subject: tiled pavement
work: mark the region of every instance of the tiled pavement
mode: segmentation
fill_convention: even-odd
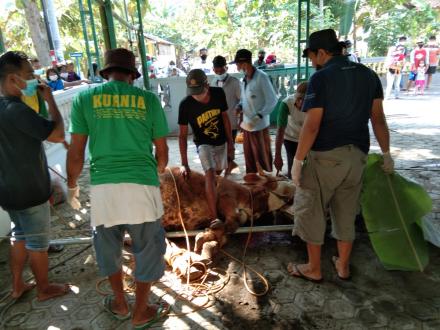
[[[223,290],[217,293],[211,307],[181,317],[171,316],[153,328],[160,329],[388,329],[440,329],[440,250],[430,244],[431,261],[424,273],[412,272],[385,271],[373,251],[367,235],[359,224],[358,236],[353,253],[352,264],[353,281],[345,282],[337,279],[330,260],[336,250],[334,241],[328,239],[324,248],[323,261],[324,283],[314,284],[290,277],[285,270],[288,261],[303,261],[307,257],[304,244],[287,233],[258,234],[254,236],[246,258],[248,264],[265,275],[271,285],[271,291],[265,296],[257,298],[247,292],[242,284],[241,265],[220,254],[215,262],[215,266],[225,269],[230,273],[230,281]],[[6,297],[10,287],[10,275],[8,265],[8,242],[3,241],[0,246],[0,329],[130,329],[130,321],[122,322],[112,319],[101,307],[102,296],[95,289],[99,278],[94,258],[93,248],[88,245],[69,245],[60,253],[50,255],[50,279],[57,281],[68,281],[74,285],[73,292],[68,295],[45,302],[37,302],[34,291],[27,294],[14,304]],[[425,96],[416,97],[403,95],[402,99],[385,101],[385,107],[391,132],[392,148],[398,172],[423,184],[433,198],[434,209],[430,217],[440,223],[440,78],[434,88]],[[88,214],[75,212],[65,205],[59,205],[53,213],[54,237],[89,236]],[[225,250],[236,256],[241,256],[246,236],[241,235],[232,236]],[[179,163],[177,142],[175,138],[170,138],[170,165]],[[171,302],[175,295],[163,292],[163,285],[156,285],[153,291],[152,300],[162,297]],[[83,175],[81,182],[83,202],[88,199],[88,175]],[[176,310],[190,311],[189,306],[176,303]],[[195,149],[190,147],[190,159],[196,160]],[[257,291],[262,288],[257,280],[251,283]],[[243,156],[239,151],[237,158],[239,163],[243,165]],[[174,277],[168,272],[164,279],[171,281]],[[193,161],[193,169],[200,169],[200,165]],[[30,278],[31,274],[27,269],[26,276]],[[378,149],[373,141],[373,151]]]

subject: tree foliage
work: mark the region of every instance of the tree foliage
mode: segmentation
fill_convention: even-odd
[[[142,0],[143,23],[145,31],[175,43],[180,56],[197,53],[198,49],[205,47],[209,48],[211,57],[221,53],[230,59],[238,48],[248,48],[254,51],[264,47],[267,53],[276,52],[278,58],[290,63],[296,59],[298,0],[194,0],[178,1]],[[370,55],[384,56],[387,46],[395,42],[397,37],[404,34],[411,38],[423,37],[439,31],[439,11],[432,8],[428,1],[418,0],[355,0],[354,29],[352,27],[349,37],[368,42]],[[36,55],[20,0],[16,0],[14,5],[10,5],[0,12],[0,25],[7,49],[20,49],[32,55]],[[66,54],[73,51],[85,51],[78,0],[53,0],[57,9],[57,16]],[[322,27],[339,30],[342,18],[351,19],[347,9],[347,3],[353,3],[353,0],[325,0],[322,13],[319,7],[320,0],[311,0],[310,13],[310,31],[314,31]],[[116,37],[119,46],[129,47],[127,28],[115,20]],[[137,25],[136,0],[126,0],[129,23]],[[103,51],[102,32],[96,3],[103,0],[94,0],[94,14],[99,42]],[[114,12],[125,19],[124,0],[111,0]],[[135,39],[134,32],[131,38]]]

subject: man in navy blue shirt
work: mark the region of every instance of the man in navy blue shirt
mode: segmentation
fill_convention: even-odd
[[[297,188],[294,203],[295,225],[293,232],[306,242],[309,260],[306,264],[288,264],[288,270],[291,275],[315,282],[322,281],[320,259],[326,224],[326,213],[330,212],[332,223],[332,236],[337,239],[338,255],[332,258],[338,277],[345,280],[350,279],[349,260],[355,236],[354,221],[359,208],[359,198],[362,185],[362,177],[370,145],[368,123],[371,118],[373,130],[383,153],[383,168],[386,173],[393,173],[394,164],[389,152],[389,132],[382,106],[383,92],[379,78],[374,72],[361,64],[352,62],[342,55],[343,42],[338,41],[334,30],[327,29],[312,33],[309,37],[308,44],[303,55],[308,57],[317,71],[310,79],[302,109],[306,115],[292,169],[292,179]],[[303,162],[307,155],[307,163]]]

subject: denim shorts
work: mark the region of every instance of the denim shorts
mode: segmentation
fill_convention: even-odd
[[[203,144],[203,145],[198,146],[198,152],[202,167],[205,172],[213,168],[216,171],[221,171],[227,168],[228,164],[227,159],[227,143],[217,146]]]
[[[16,241],[25,241],[25,245],[26,249],[39,252],[42,251],[47,251],[49,244],[50,218],[50,206],[49,202],[45,202],[45,203],[22,210],[7,210],[11,219],[14,224],[14,227],[12,231],[13,236],[20,236],[12,238]],[[20,237],[21,235],[31,235],[28,237]]]
[[[109,227],[102,225],[96,227],[93,233],[93,240],[98,264],[101,276],[111,276],[120,270],[122,266],[122,255],[123,239],[126,231],[129,234],[132,241],[132,251],[135,258],[135,269],[134,274],[137,281],[142,282],[150,282],[158,280],[164,275],[165,265],[164,255],[166,250],[165,233],[160,219],[153,222],[147,222],[132,225],[126,224]]]

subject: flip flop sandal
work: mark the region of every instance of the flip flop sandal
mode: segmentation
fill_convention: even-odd
[[[340,280],[347,281],[349,281],[351,278],[351,273],[349,276],[345,277],[341,277],[338,272],[338,270],[336,266],[336,263],[339,258],[337,256],[333,256],[332,258],[332,262],[334,266],[337,276]]]
[[[319,279],[316,279],[309,277],[301,272],[299,269],[297,264],[293,264],[289,263],[287,267],[288,274],[294,277],[300,278],[313,283],[321,283],[323,280],[323,278]]]
[[[106,312],[107,312],[110,314],[116,319],[120,321],[124,321],[130,318],[131,316],[130,310],[126,315],[124,315],[113,312],[112,307],[111,309],[113,298],[113,296],[111,295],[106,295],[103,301],[103,306]]]
[[[169,313],[170,309],[170,305],[164,302],[161,302],[158,308],[154,317],[150,320],[142,324],[137,325],[133,325],[133,329],[138,330],[142,330],[147,329],[151,327]]]

